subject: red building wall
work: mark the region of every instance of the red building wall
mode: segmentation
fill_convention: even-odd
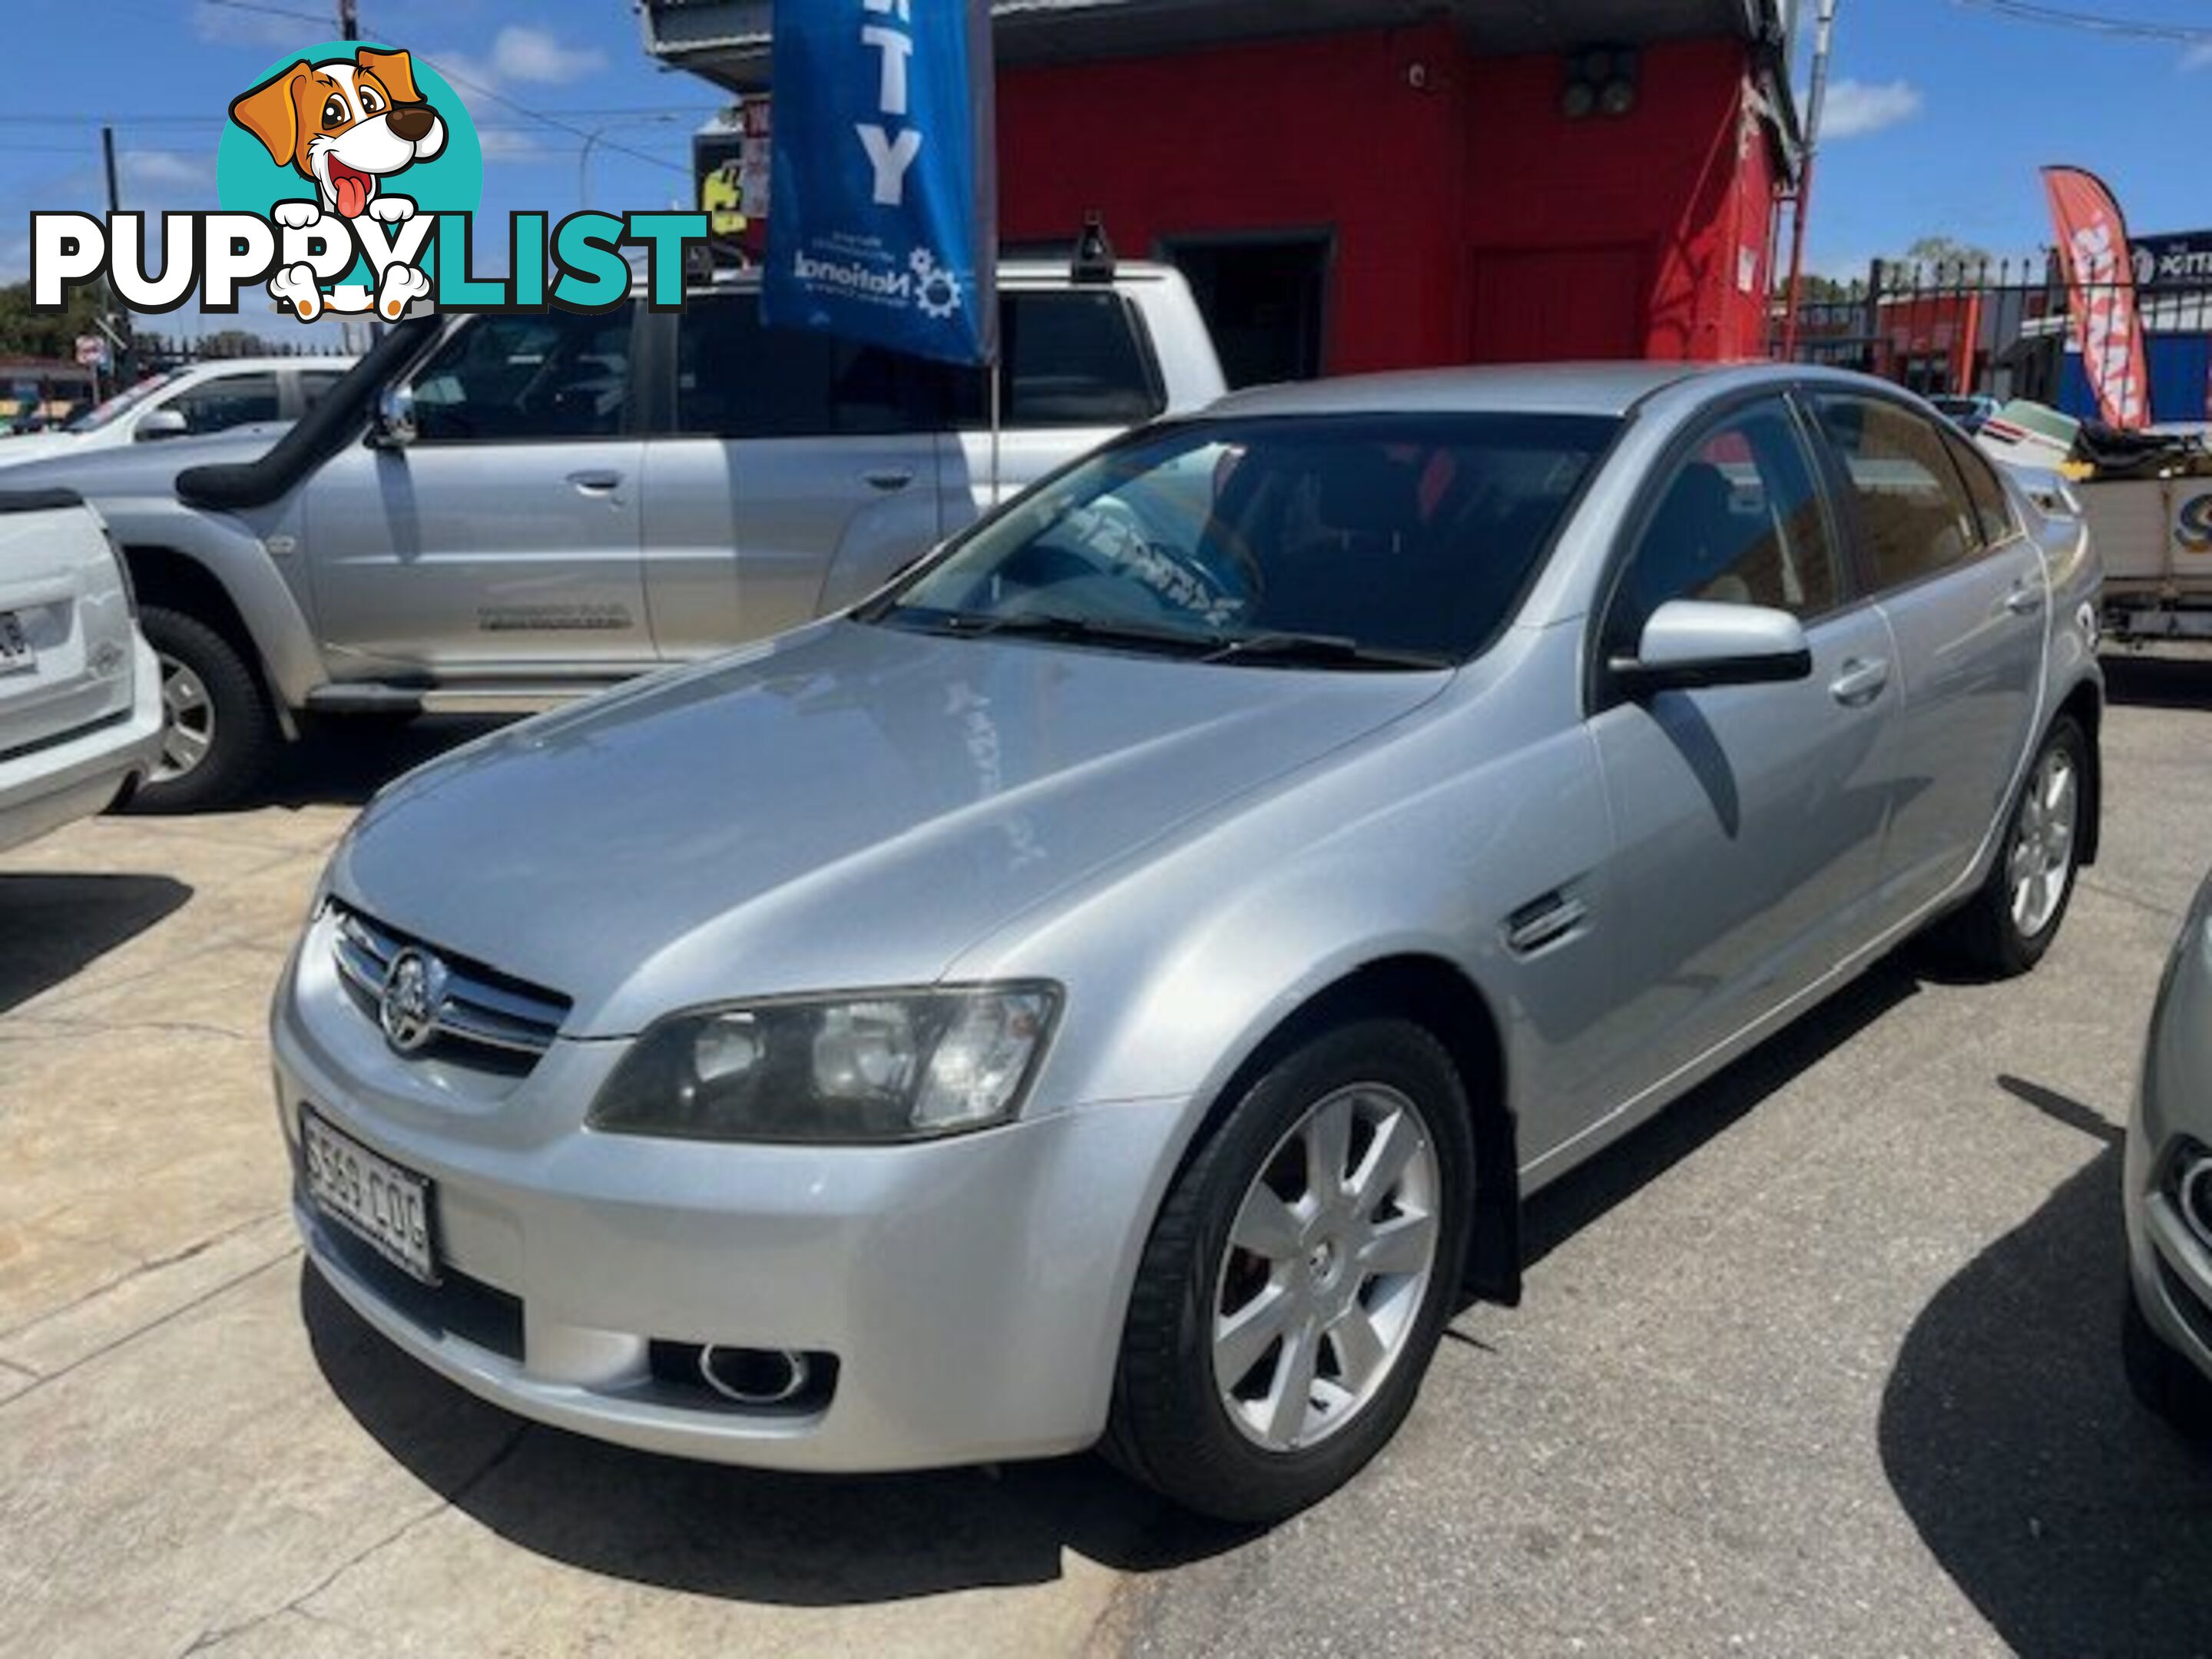
[[[1448,23],[1249,44],[1165,57],[1010,68],[1000,74],[1001,221],[1010,243],[1068,237],[1088,210],[1099,209],[1124,254],[1151,255],[1166,238],[1239,232],[1334,230],[1327,368],[1337,374],[1453,362],[1575,356],[1732,356],[1758,350],[1763,326],[1771,179],[1765,140],[1745,112],[1744,47],[1724,40],[1655,46],[1643,55],[1638,107],[1626,117],[1569,121],[1559,110],[1565,67],[1558,57],[1476,59]],[[1739,286],[1738,248],[1752,250],[1748,290]]]

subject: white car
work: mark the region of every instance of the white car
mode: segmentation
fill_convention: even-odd
[[[69,491],[0,492],[0,851],[18,845],[73,820],[100,812],[134,790],[157,767],[163,736],[162,685],[157,661],[136,626],[136,602],[128,578],[99,514]]]
[[[161,439],[204,435],[245,426],[294,422],[316,404],[352,364],[352,357],[328,356],[237,358],[206,362],[154,376],[76,416],[58,430],[0,438],[0,467]]]

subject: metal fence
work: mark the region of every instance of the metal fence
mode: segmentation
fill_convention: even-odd
[[[1776,306],[1771,339],[1776,355],[1874,374],[1926,395],[1966,394],[2030,398],[2084,416],[2095,411],[2072,341],[2069,288],[2055,256],[2037,258],[1935,264],[1875,262],[1865,277],[1845,284],[1809,277],[1802,289],[1793,346],[1783,304]],[[2153,283],[2132,289],[2145,331],[2154,420],[2197,422],[2212,418],[2212,281]],[[2110,289],[2091,289],[2090,302]]]

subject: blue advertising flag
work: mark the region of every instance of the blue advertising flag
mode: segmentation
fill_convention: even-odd
[[[988,0],[775,0],[772,88],[775,106],[769,245],[762,305],[770,325],[816,329],[942,361],[983,364],[997,359],[995,99]]]

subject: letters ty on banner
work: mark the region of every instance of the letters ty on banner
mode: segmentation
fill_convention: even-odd
[[[942,361],[979,363],[997,359],[994,84],[988,0],[775,0],[774,11],[772,200],[763,312],[770,325],[815,329]]]

